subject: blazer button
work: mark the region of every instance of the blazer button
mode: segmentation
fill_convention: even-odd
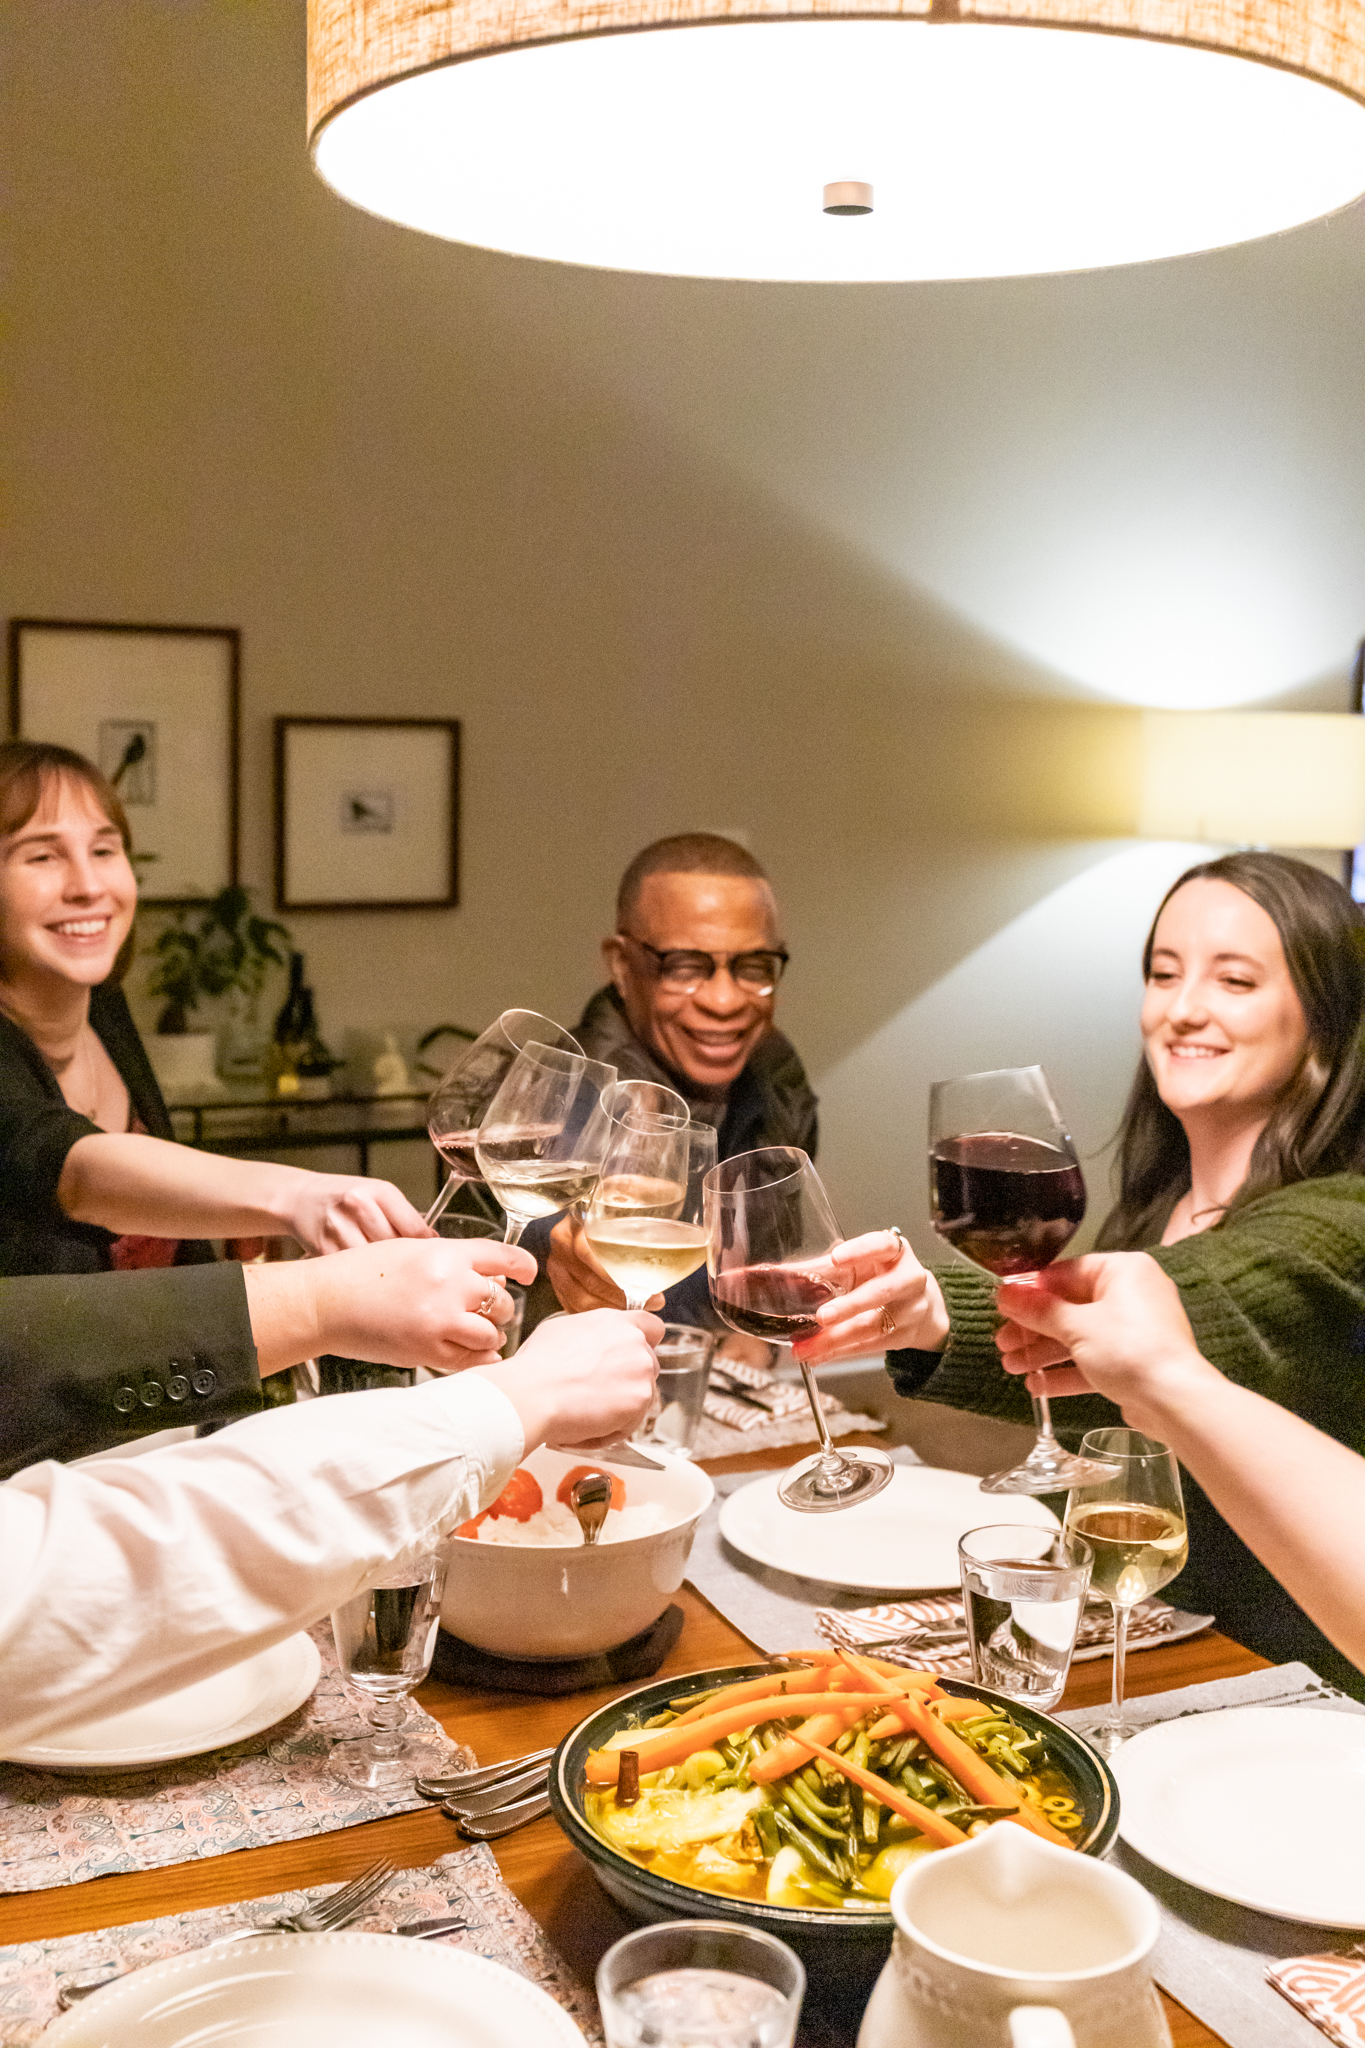
[[[124,1414],[131,1413],[138,1404],[138,1395],[136,1389],[131,1386],[126,1385],[119,1388],[114,1395],[113,1402],[116,1411]]]
[[[180,1402],[186,1399],[190,1391],[190,1380],[182,1373],[175,1373],[168,1379],[166,1391],[171,1401]]]
[[[164,1391],[159,1383],[151,1380],[144,1380],[140,1390],[140,1401],[144,1407],[150,1409],[160,1405],[164,1397]]]
[[[191,1377],[191,1384],[196,1395],[206,1396],[212,1392],[217,1384],[215,1371],[202,1367],[195,1370]]]

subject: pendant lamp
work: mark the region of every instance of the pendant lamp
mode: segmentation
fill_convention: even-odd
[[[1334,212],[1365,192],[1365,0],[309,0],[309,138],[318,172],[340,195],[375,214],[436,235],[523,255],[633,271],[749,279],[855,281],[997,277],[1130,263],[1240,243]]]

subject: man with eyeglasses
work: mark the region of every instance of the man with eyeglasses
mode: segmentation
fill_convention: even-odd
[[[765,1145],[788,1144],[816,1151],[817,1103],[795,1049],[773,1024],[777,988],[787,961],[775,898],[764,869],[743,846],[717,835],[696,833],[665,838],[643,849],[625,871],[618,894],[616,928],[601,948],[611,983],[594,994],[574,1032],[586,1054],[615,1066],[621,1077],[661,1082],[684,1096],[695,1120],[715,1125],[722,1159]],[[578,1224],[566,1216],[551,1233],[546,1273],[561,1306],[573,1310],[621,1305],[623,1296],[590,1255]],[[669,1291],[664,1312],[672,1321],[715,1324],[703,1270]],[[548,1290],[541,1284],[541,1302],[527,1307],[549,1312]]]

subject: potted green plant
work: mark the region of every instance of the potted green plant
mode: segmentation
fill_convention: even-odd
[[[291,936],[280,922],[262,917],[252,910],[248,889],[232,883],[205,905],[182,908],[157,935],[149,949],[155,962],[148,985],[149,993],[162,1001],[150,1054],[163,1087],[177,1091],[219,1087],[214,1062],[216,1034],[193,1029],[190,1020],[202,998],[235,997],[242,1011],[251,1015],[271,966],[283,967]]]

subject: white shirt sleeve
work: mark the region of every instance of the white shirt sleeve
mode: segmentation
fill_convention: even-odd
[[[421,1555],[499,1494],[525,1450],[520,1422],[513,1404],[476,1370],[415,1388],[355,1394],[268,1411],[205,1440],[83,1468],[43,1462],[0,1484],[0,1739],[9,1749],[67,1725],[115,1712],[204,1678],[320,1619],[395,1562]]]

